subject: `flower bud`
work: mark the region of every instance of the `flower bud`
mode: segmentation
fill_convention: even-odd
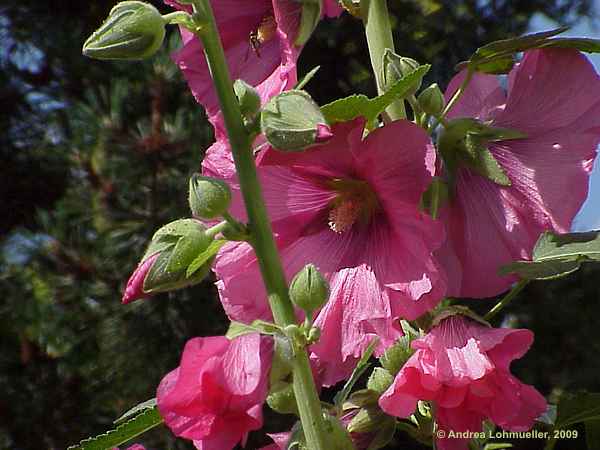
[[[234,90],[239,102],[241,113],[246,118],[251,119],[259,112],[261,105],[261,101],[260,96],[255,88],[246,83],[244,80],[239,79],[234,82]]]
[[[383,72],[382,76],[383,82],[383,87],[385,91],[389,90],[395,83],[405,76],[409,74],[421,66],[416,60],[398,55],[389,49],[386,49],[383,56],[383,64],[382,68]],[[410,92],[409,94],[413,94],[421,87],[421,79]]]
[[[122,300],[124,304],[155,293],[179,289],[199,283],[208,274],[212,257],[208,258],[208,262],[189,274],[188,267],[200,256],[208,250],[213,239],[205,234],[206,228],[199,222],[193,219],[181,219],[164,226],[155,233],[141,262],[128,281]]]
[[[193,216],[198,218],[207,219],[211,219],[222,216],[226,212],[230,205],[231,201],[231,193],[229,187],[224,181],[212,178],[202,176],[198,174],[193,174],[189,181],[189,205]]]
[[[299,90],[289,90],[274,97],[266,104],[261,113],[261,129],[267,140],[274,148],[283,151],[301,151],[313,145],[327,141],[332,137],[331,131],[319,107],[306,92]]]
[[[100,28],[93,33],[85,42],[83,48],[83,54],[91,58],[111,60],[136,60],[148,58],[158,51],[162,45],[165,35],[165,22],[158,10],[150,4],[139,1],[125,1],[118,4],[111,10],[109,15]]]
[[[309,315],[314,311],[324,305],[327,301],[329,294],[329,287],[327,282],[313,264],[308,264],[299,272],[298,272],[291,282],[289,291],[292,302],[297,306],[305,311]]]
[[[345,425],[353,443],[355,449],[359,450],[374,449],[379,449],[384,447],[390,442],[393,437],[395,429],[395,418],[386,415],[378,406],[374,405],[368,407],[352,410],[341,417],[341,422]]]
[[[394,378],[389,371],[382,367],[376,367],[371,374],[368,380],[367,384],[367,388],[371,390],[380,394],[386,391],[393,382]]]
[[[440,115],[443,110],[445,105],[445,101],[444,96],[436,82],[422,91],[418,97],[419,104],[424,112],[431,115],[436,116]]]
[[[297,36],[295,42],[295,46],[303,46],[309,39],[321,18],[322,12],[322,0],[299,0],[302,6],[301,18]]]

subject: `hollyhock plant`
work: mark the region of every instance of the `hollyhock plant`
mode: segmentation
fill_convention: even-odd
[[[296,63],[300,49],[294,42],[297,35],[302,13],[302,4],[295,0],[219,0],[211,2],[232,78],[242,79],[251,85],[260,88],[263,83],[268,83],[270,96],[290,88],[296,83]],[[204,106],[209,117],[213,118],[219,111],[219,106],[206,60],[202,56],[203,52],[201,43],[194,34],[182,27],[181,31],[183,47],[175,53],[174,59],[182,71],[196,100]],[[342,10],[334,0],[326,0],[323,7],[323,13],[330,17],[339,15]],[[177,8],[190,11],[188,7],[171,0],[166,0],[166,3]]]
[[[587,196],[589,178],[600,137],[600,78],[587,58],[575,50],[561,49],[545,49],[526,52],[522,61],[509,73],[507,93],[503,90],[497,77],[476,73],[461,98],[449,113],[448,118],[474,118],[497,127],[513,129],[526,134],[524,138],[489,143],[489,149],[510,181],[510,186],[502,186],[463,167],[456,172],[454,197],[443,215],[447,225],[448,244],[442,252],[450,278],[456,281],[449,287],[450,295],[465,297],[487,297],[497,295],[509,287],[516,279],[498,275],[498,268],[515,260],[530,259],[533,246],[543,231],[568,232],[574,217]],[[466,77],[464,71],[453,79],[445,93],[448,100]]]
[[[289,279],[309,261],[315,264],[331,284],[330,300],[317,316],[315,325],[321,327],[321,338],[311,349],[325,385],[332,385],[347,376],[370,341],[377,336],[380,340],[378,351],[393,343],[402,333],[397,323],[398,317],[416,318],[437,304],[444,294],[445,278],[432,257],[432,252],[440,246],[443,236],[441,226],[419,210],[419,203],[432,178],[435,162],[435,151],[428,136],[422,129],[407,121],[398,121],[376,130],[363,139],[364,120],[358,120],[333,125],[333,137],[326,144],[298,153],[282,153],[270,148],[259,155],[259,176],[286,273]],[[247,243],[229,243],[219,253],[215,267],[221,300],[231,320],[250,322],[256,319],[271,320],[271,315],[253,250]],[[204,174],[226,178],[235,192],[238,188],[226,142],[210,150],[204,162]],[[240,212],[240,198],[233,201],[232,212]]]
[[[476,432],[482,430],[482,421],[487,418],[502,428],[513,431],[525,431],[531,428],[535,419],[545,411],[547,406],[544,397],[531,386],[522,383],[511,374],[509,368],[511,362],[523,356],[533,343],[533,332],[523,329],[491,328],[463,316],[455,315],[443,320],[425,336],[412,342],[412,346],[416,351],[398,373],[393,383],[379,400],[379,405],[388,414],[404,418],[412,415],[420,399],[433,402],[436,419],[441,430],[458,432],[465,431]],[[467,450],[467,440],[446,438],[437,441],[438,448],[442,450]]]
[[[128,280],[122,298],[122,303],[126,304],[136,300],[148,297],[150,294],[144,292],[143,285],[144,285],[144,281],[150,270],[153,264],[159,256],[159,253],[155,253],[139,263],[139,264]]]
[[[160,412],[166,423],[175,435],[194,441],[194,445],[201,450],[223,450],[232,449],[238,443],[244,443],[249,431],[259,429],[262,425],[262,406],[266,398],[268,387],[268,377],[272,355],[272,344],[258,334],[249,334],[237,338],[232,341],[223,336],[190,339],[186,344],[179,367],[164,377],[157,390],[157,401]]]

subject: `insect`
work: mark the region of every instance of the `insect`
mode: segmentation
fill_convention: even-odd
[[[261,58],[260,57],[260,48],[267,42],[273,39],[277,29],[277,25],[273,16],[265,16],[261,21],[257,29],[251,32],[249,36],[249,48],[256,53],[257,57]],[[247,60],[249,55],[249,50],[246,59]]]

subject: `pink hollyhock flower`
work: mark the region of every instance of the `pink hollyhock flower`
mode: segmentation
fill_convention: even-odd
[[[543,231],[568,232],[574,217],[587,196],[589,178],[600,137],[600,78],[587,58],[575,50],[561,49],[545,49],[526,52],[522,62],[510,72],[506,94],[495,76],[476,74],[461,98],[449,114],[449,118],[470,117],[489,122],[495,127],[511,128],[525,133],[527,138],[490,143],[489,148],[511,182],[511,186],[501,186],[463,167],[457,171],[455,196],[444,214],[448,235],[447,245],[442,252],[450,278],[457,284],[449,288],[449,295],[465,297],[487,297],[496,295],[507,289],[516,279],[498,275],[498,268],[515,260],[530,259],[533,246]],[[464,71],[452,80],[446,92],[447,100],[455,92],[465,76]]]
[[[319,313],[314,323],[322,329],[320,341],[311,348],[324,385],[334,384],[347,376],[365,349],[376,335],[380,339],[378,351],[382,351],[402,334],[397,322],[398,317],[414,319],[436,305],[445,292],[445,278],[430,254],[441,245],[443,234],[442,227],[418,209],[421,196],[431,181],[435,163],[435,152],[428,136],[422,129],[407,121],[398,121],[376,130],[363,139],[364,121],[360,120],[333,125],[333,136],[327,143],[299,153],[281,153],[269,148],[260,154],[258,172],[287,277],[291,279],[307,262],[314,263],[329,281],[331,289],[330,300]],[[219,279],[217,284],[222,302],[230,319],[243,322],[271,318],[257,262],[248,243],[230,243],[220,251],[214,269]],[[234,191],[239,188],[225,141],[211,149],[203,163],[205,175],[225,177]],[[231,212],[243,217],[241,199],[235,194]]]
[[[268,391],[268,377],[272,354],[272,344],[257,334],[249,334],[231,341],[222,336],[190,339],[186,344],[179,367],[165,376],[158,387],[157,396],[159,411],[175,435],[194,441],[196,448],[203,450],[224,450],[231,449],[239,442],[244,443],[249,431],[259,429],[262,425],[262,407]]]
[[[267,446],[261,448],[260,450],[286,450],[288,442],[291,436],[291,432],[283,432],[279,433],[273,433],[267,435],[275,442]]]
[[[295,44],[301,18],[302,4],[296,0],[220,0],[211,1],[232,78],[245,80],[249,84],[259,88],[264,82],[271,86],[272,95],[291,88],[296,82],[296,63],[300,49]],[[183,46],[174,56],[174,60],[182,70],[196,100],[206,108],[209,119],[219,112],[219,106],[201,44],[194,34],[183,28],[181,30]],[[341,8],[332,0],[326,0],[323,13],[332,16],[341,14]],[[172,0],[164,0],[168,4],[179,9],[187,8]]]
[[[544,397],[531,386],[522,383],[509,372],[510,363],[524,355],[533,342],[533,332],[524,329],[490,328],[462,316],[455,315],[444,320],[423,337],[412,342],[412,346],[416,351],[397,375],[393,383],[379,400],[379,404],[386,413],[399,417],[408,417],[414,412],[418,400],[426,400],[434,403],[439,428],[446,431],[480,431],[482,422],[486,418],[505,429],[513,431],[525,431],[531,428],[535,419],[545,411],[547,406]],[[442,450],[467,450],[467,440],[440,439],[437,447]]]
[[[149,294],[145,293],[143,289],[144,281],[154,262],[158,257],[160,253],[155,253],[141,262],[129,278],[124,292],[122,298],[122,303],[126,304],[138,299],[149,297]]]

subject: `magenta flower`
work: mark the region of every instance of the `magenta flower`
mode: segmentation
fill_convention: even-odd
[[[513,431],[525,431],[531,428],[535,419],[547,409],[544,397],[531,386],[522,383],[509,373],[510,362],[523,356],[533,342],[533,332],[524,329],[490,328],[462,316],[455,315],[445,319],[425,336],[412,342],[412,346],[416,351],[399,372],[392,385],[380,398],[379,404],[386,413],[399,417],[409,417],[414,411],[419,399],[433,402],[439,427],[448,432],[480,431],[482,422],[486,417],[502,428]],[[442,450],[467,450],[467,442],[463,440],[443,439],[438,441],[438,447]]]
[[[476,74],[462,97],[450,113],[449,118],[468,117],[490,122],[492,126],[515,129],[526,134],[527,138],[490,143],[489,148],[511,182],[511,186],[501,186],[462,167],[457,173],[455,195],[444,215],[447,224],[448,244],[442,252],[450,278],[456,282],[449,289],[449,295],[465,297],[485,297],[497,295],[508,288],[516,278],[498,276],[498,267],[520,259],[530,259],[533,246],[543,231],[568,232],[574,217],[587,196],[589,178],[600,137],[600,78],[586,57],[574,50],[558,49],[528,51],[521,63],[512,70],[509,76],[506,94],[495,76]],[[446,92],[447,99],[455,92],[465,75],[461,73],[452,80]]]
[[[308,262],[314,263],[329,281],[331,289],[330,300],[317,316],[315,324],[321,328],[321,339],[312,348],[313,357],[325,385],[331,385],[346,377],[372,339],[379,336],[379,352],[403,334],[396,321],[400,317],[414,319],[437,304],[445,292],[445,278],[430,254],[441,245],[443,234],[442,227],[418,209],[421,196],[431,181],[435,163],[435,152],[428,136],[422,129],[407,121],[394,122],[372,132],[363,140],[364,120],[333,125],[333,136],[327,143],[299,153],[287,154],[269,149],[259,155],[259,177],[288,280]],[[257,319],[269,320],[271,316],[254,253],[247,243],[227,244],[218,255],[215,269],[220,298],[231,320],[247,322]],[[235,191],[238,187],[226,142],[212,148],[203,164],[206,175],[225,177]],[[241,200],[234,194],[233,211],[241,211]]]
[[[128,280],[125,290],[122,297],[122,303],[126,304],[139,299],[145,298],[150,296],[150,294],[145,293],[143,289],[144,281],[154,262],[158,257],[160,253],[155,253],[141,262],[137,267]]]
[[[186,344],[179,367],[164,377],[157,391],[157,399],[159,410],[166,423],[175,435],[194,441],[196,448],[203,450],[230,450],[240,442],[244,443],[249,431],[259,429],[262,425],[262,407],[268,391],[268,378],[272,354],[272,344],[257,334],[249,334],[231,341],[222,336],[190,339]]]
[[[219,0],[211,1],[232,78],[242,79],[251,85],[260,88],[261,84],[267,83],[272,87],[277,86],[278,90],[271,89],[274,94],[290,88],[296,83],[296,63],[300,49],[294,43],[298,32],[302,9],[301,3],[295,0]],[[185,77],[196,100],[206,108],[210,119],[220,110],[200,41],[190,31],[181,28],[183,46],[174,56],[174,60],[182,70]],[[340,14],[341,10],[333,0],[328,0],[324,6],[324,14],[331,16]],[[179,9],[186,8],[172,0],[165,0],[167,4]]]

